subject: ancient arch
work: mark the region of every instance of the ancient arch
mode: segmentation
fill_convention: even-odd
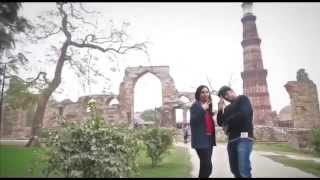
[[[118,101],[119,103],[119,99],[118,96],[113,95],[113,96],[108,97],[106,101],[106,105],[109,106],[111,106],[111,103],[114,101]],[[118,102],[117,104],[119,104]]]
[[[194,95],[195,96],[194,94],[196,93],[192,92],[179,92],[178,94],[178,98],[184,97],[188,98],[190,102],[193,102],[195,99]]]
[[[159,122],[160,126],[171,127],[175,126],[175,114],[174,107],[178,97],[178,92],[175,86],[173,78],[169,75],[169,66],[140,66],[138,67],[130,67],[126,68],[124,77],[123,81],[120,85],[119,93],[120,115],[121,119],[129,122],[133,127],[134,99],[134,88],[137,81],[140,77],[147,73],[150,73],[158,77],[161,83],[162,99],[162,104],[160,116],[161,121]]]
[[[195,100],[194,96],[194,92],[178,92],[178,99],[179,99],[177,103],[176,104],[175,109],[181,109],[183,114],[183,115],[182,119],[183,117],[182,123],[184,127],[187,124],[188,120],[188,115],[187,115],[191,105],[194,101]],[[189,100],[187,101],[189,102],[184,102],[180,99],[182,98],[183,98],[183,97]]]
[[[179,100],[183,102],[184,103],[192,101],[187,97],[183,95],[181,96],[179,96]]]

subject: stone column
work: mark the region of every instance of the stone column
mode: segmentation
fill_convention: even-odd
[[[298,128],[289,128],[287,131],[288,143],[290,146],[296,149],[307,149],[311,147],[311,142],[312,134],[310,129]]]
[[[309,79],[307,74],[304,69],[300,69],[297,73],[297,81],[290,81],[286,83],[285,87],[290,96],[291,106],[291,114],[293,122],[293,128],[288,129],[288,141],[290,146],[297,149],[310,147],[311,141],[311,129],[320,127],[320,116],[317,89],[316,85]]]
[[[297,81],[290,81],[284,86],[289,94],[291,102],[291,110],[293,122],[293,128],[316,128],[320,127],[320,116],[317,89],[316,85],[309,79],[303,69],[299,69],[297,77]]]
[[[187,113],[188,109],[187,108],[183,108],[183,125],[187,124]]]
[[[161,121],[161,125],[167,127],[175,127],[175,113],[174,104],[176,100],[177,96],[177,91],[175,87],[174,88],[174,83],[172,79],[171,78],[167,76],[168,77],[164,77],[162,81],[162,99],[164,112]]]
[[[133,124],[132,118],[134,117],[133,114],[133,82],[129,80],[126,81],[121,83],[120,88],[119,102],[120,108],[120,113],[121,121],[127,122],[131,124],[133,126],[132,122]]]

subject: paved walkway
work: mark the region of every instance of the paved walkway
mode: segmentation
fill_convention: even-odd
[[[7,145],[12,145],[23,146],[29,141],[27,140],[20,140],[6,139],[0,139],[0,144]]]
[[[252,175],[254,177],[260,178],[265,177],[269,177],[273,178],[278,177],[282,178],[297,177],[315,178],[317,177],[309,173],[304,172],[296,168],[285,166],[282,164],[274,161],[262,155],[267,154],[271,153],[257,151],[253,151],[251,155]],[[229,164],[228,157],[226,149],[226,144],[218,144],[213,151],[212,159],[213,165],[213,169],[212,173],[210,177],[219,177],[232,178],[233,176],[229,169]],[[191,148],[190,143],[186,144],[181,143],[177,143],[178,146],[182,146],[187,147],[191,156],[192,166],[192,177],[197,177],[199,170],[199,160],[195,150]],[[301,159],[301,157],[290,156],[292,158]],[[318,161],[318,159],[315,160]]]
[[[311,160],[317,162],[315,163],[320,163],[320,158],[310,157],[295,155],[284,154],[280,154],[272,152],[264,151],[257,151],[259,154],[264,155],[280,155],[285,156],[292,159],[303,160]]]

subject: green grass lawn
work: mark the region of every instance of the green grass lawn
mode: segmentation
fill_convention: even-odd
[[[287,144],[281,143],[259,143],[259,142],[254,144],[253,149],[259,151],[269,151],[281,154],[287,154],[303,156],[310,157],[319,157],[314,153],[309,151],[303,150],[298,150],[291,147]]]
[[[312,174],[316,176],[320,177],[320,164],[315,162],[311,160],[298,160],[289,158],[285,156],[269,155],[263,155],[275,161],[283,164],[287,166],[297,168],[301,170]]]
[[[163,159],[159,166],[152,168],[151,165],[151,159],[146,157],[145,152],[139,159],[139,163],[141,167],[141,174],[136,177],[191,177],[191,166],[190,157],[188,153],[186,148],[180,147],[175,147],[171,149],[170,148],[170,153]]]
[[[45,166],[44,162],[38,164],[35,160],[35,157],[39,155],[44,155],[44,151],[40,148],[29,148],[21,147],[6,145],[0,145],[0,177],[43,177],[40,170]],[[139,157],[140,170],[138,177],[191,177],[191,167],[190,158],[186,148],[180,147],[175,147],[170,150],[170,154],[165,157],[158,167],[152,168],[150,159],[146,157],[145,153],[142,153]],[[29,171],[30,167],[34,167],[34,172],[32,173]]]
[[[34,161],[34,157],[38,155],[42,155],[45,153],[39,148],[28,148],[10,145],[0,145],[0,176],[3,177],[30,177],[34,176],[37,177],[41,176],[41,169],[43,166],[43,164],[38,164]],[[29,171],[30,167],[34,167],[34,171],[32,176],[32,172]]]

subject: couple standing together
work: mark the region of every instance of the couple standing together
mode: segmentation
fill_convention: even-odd
[[[222,126],[228,138],[227,151],[228,153],[230,169],[233,175],[238,178],[244,177],[249,178],[251,177],[251,170],[250,155],[252,150],[253,140],[253,126],[252,119],[253,113],[250,101],[247,96],[243,95],[237,96],[235,92],[228,86],[222,86],[218,92],[220,99],[218,106],[217,122],[219,126]],[[216,146],[215,127],[213,116],[211,98],[210,92],[207,86],[202,85],[197,88],[195,95],[196,100],[192,105],[190,111],[191,144],[191,145],[196,151],[200,160],[199,178],[208,178],[212,171],[212,161],[211,161],[213,146]],[[224,100],[225,100],[231,104],[225,105]]]

